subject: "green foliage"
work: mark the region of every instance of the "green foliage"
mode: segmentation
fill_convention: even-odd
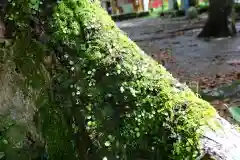
[[[198,12],[196,8],[194,7],[190,7],[187,11],[187,13],[186,14],[188,19],[192,19],[197,18],[198,14]]]
[[[234,119],[235,120],[238,122],[240,122],[240,107],[238,106],[234,106],[236,107],[231,107],[230,106],[229,111]]]
[[[199,5],[200,7],[204,7],[209,6],[209,0],[206,0],[202,1]]]
[[[234,6],[235,12],[239,14],[240,12],[240,4],[238,3],[236,4],[234,4]]]
[[[91,2],[87,0],[63,0],[54,7],[52,15],[47,20],[39,15],[44,14],[45,10],[41,11],[41,4],[39,0],[35,2],[23,0],[21,1],[12,1],[9,11],[19,12],[19,14],[10,18],[17,26],[14,46],[14,52],[16,59],[15,63],[19,66],[22,74],[26,76],[26,86],[41,91],[36,99],[36,104],[38,111],[36,118],[38,120],[37,127],[45,138],[47,151],[50,159],[78,159],[78,157],[89,157],[113,159],[120,157],[120,159],[134,159],[146,156],[147,159],[194,159],[198,156],[199,148],[200,126],[205,125],[207,120],[215,114],[215,110],[206,102],[197,98],[192,91],[178,82],[160,65],[144,53],[119,30],[106,12],[99,7],[99,3]],[[32,19],[37,19],[45,22],[45,37],[46,43],[42,44],[38,38],[33,38],[35,32],[30,32],[29,24]],[[43,67],[43,58],[53,51],[57,58],[56,63],[52,63],[53,68]],[[48,70],[49,75],[43,71]],[[23,10],[18,9],[23,6]],[[28,83],[30,79],[33,83]]]

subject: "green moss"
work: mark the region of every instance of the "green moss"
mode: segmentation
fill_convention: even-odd
[[[14,73],[15,66],[12,60],[11,54],[9,52],[6,48],[1,48],[6,55],[6,56],[3,60],[4,63],[0,64],[1,68],[0,79],[1,83],[0,90],[0,136],[0,154],[5,157],[3,159],[9,160],[14,159],[33,159],[41,156],[43,148],[41,139],[39,135],[36,131],[31,119],[34,113],[34,106],[31,101],[30,96],[23,94],[20,88],[23,82],[21,79],[22,77],[15,72]]]
[[[189,89],[181,87],[164,68],[147,56],[117,28],[110,18],[104,11],[97,6],[86,1],[75,1],[75,5],[66,1],[62,1],[56,9],[53,23],[55,28],[55,39],[60,40],[64,44],[66,49],[70,48],[75,52],[74,56],[83,58],[84,62],[73,62],[80,66],[80,71],[86,78],[85,80],[79,79],[79,83],[84,83],[80,86],[84,92],[79,96],[80,106],[90,106],[85,115],[91,117],[91,121],[87,127],[89,134],[93,136],[93,141],[97,141],[96,145],[100,148],[107,149],[102,152],[108,155],[118,155],[130,159],[133,154],[139,151],[147,152],[150,157],[179,159],[187,157],[194,160],[194,155],[197,150],[199,136],[198,131],[200,125],[204,125],[207,120],[215,114],[215,110],[207,103],[197,98]],[[77,32],[66,24],[70,22],[79,22],[80,28]],[[86,74],[93,69],[97,70],[92,74]],[[87,99],[82,99],[88,95],[92,95]],[[166,155],[159,155],[158,152],[167,154]],[[109,140],[109,135],[114,138]],[[84,84],[90,83],[87,87]],[[63,15],[60,19],[58,15]],[[90,85],[92,81],[94,85]],[[91,122],[95,122],[93,126]]]
[[[76,159],[75,145],[72,138],[74,136],[71,125],[66,123],[70,123],[66,118],[66,112],[68,111],[63,108],[66,103],[59,104],[56,100],[55,96],[60,96],[54,93],[54,83],[51,83],[51,80],[54,81],[54,78],[50,77],[49,73],[46,72],[46,68],[42,66],[44,65],[43,60],[47,53],[46,52],[48,51],[45,46],[28,37],[29,35],[21,34],[11,47],[12,52],[15,54],[15,62],[23,75],[26,77],[25,84],[23,87],[26,91],[27,94],[32,88],[37,94],[33,99],[35,99],[35,104],[37,108],[34,118],[36,127],[38,131],[44,138],[46,150],[48,153],[48,159],[66,159],[68,158],[72,160]],[[24,40],[27,37],[29,41]],[[53,98],[50,95],[54,96]]]
[[[70,135],[76,132],[83,136],[84,131],[86,130],[91,141],[89,145],[91,149],[96,148],[95,152],[100,158],[105,157],[112,159],[119,156],[122,159],[133,159],[146,156],[147,159],[195,159],[199,150],[199,137],[201,132],[200,127],[207,124],[207,121],[217,113],[210,104],[198,98],[192,91],[175,80],[170,73],[168,73],[164,67],[160,65],[148,56],[134,43],[118,29],[107,13],[94,2],[91,3],[87,0],[63,0],[58,3],[54,9],[53,15],[47,22],[48,26],[51,31],[47,36],[51,38],[45,46],[49,52],[54,48],[57,50],[61,69],[55,69],[56,74],[61,76],[54,76],[52,84],[58,84],[58,86],[54,86],[54,91],[50,90],[55,96],[54,101],[46,101],[50,104],[45,105],[43,115],[41,119],[46,122],[40,123],[41,128],[45,130],[46,142],[48,147],[48,152],[52,159],[57,159],[59,155],[69,156],[75,154],[74,149],[77,142],[74,138],[73,146],[67,141],[71,141]],[[67,123],[70,118],[76,119],[80,119],[77,124],[76,122]],[[28,8],[27,14],[31,14],[31,9]],[[71,118],[65,113],[69,112]],[[68,148],[63,152],[64,147]],[[20,27],[19,32],[23,32]],[[67,107],[71,109],[61,109]],[[25,30],[30,28],[26,26]],[[39,52],[44,54],[44,51]]]
[[[20,158],[18,159],[32,159],[39,158],[43,152],[43,148],[42,143],[38,137],[35,131],[32,127],[29,121],[28,124],[23,123],[18,120],[12,118],[12,115],[8,115],[2,116],[1,114],[0,119],[0,152],[4,158],[4,159],[8,160]]]

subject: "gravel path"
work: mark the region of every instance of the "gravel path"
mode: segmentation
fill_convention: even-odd
[[[200,29],[191,30],[183,32],[184,31],[168,34],[166,34],[170,31],[177,30],[184,27],[188,27],[194,23],[183,19],[173,19],[175,20],[167,19],[163,20],[159,18],[141,18],[143,19],[126,20],[128,21],[117,22],[117,24],[123,31],[127,33],[130,38],[134,41],[147,53],[151,55],[160,62],[164,59],[162,55],[168,50],[168,59],[172,59],[172,63],[165,63],[165,67],[180,79],[189,80],[201,76],[215,76],[218,74],[226,74],[233,71],[240,72],[240,37],[213,40],[209,41],[200,40],[195,37],[199,33]],[[229,64],[233,61],[239,61],[239,66],[237,63],[233,64]],[[195,21],[195,26],[203,25],[203,23],[196,23]],[[240,28],[240,23],[238,23],[236,28]]]
[[[186,82],[191,87],[201,89],[218,87],[222,85],[231,84],[232,81],[236,80],[240,80],[240,37],[239,35],[233,38],[216,39],[209,41],[199,39],[196,37],[200,30],[199,25],[204,25],[203,20],[199,23],[195,22],[191,22],[183,19],[173,19],[175,20],[167,19],[163,20],[159,18],[144,18],[140,19],[137,19],[119,22],[116,23],[120,28],[148,54],[165,66],[172,74],[182,82]],[[239,105],[239,103],[234,103],[240,98],[240,94],[226,99],[211,101],[211,102],[219,112],[219,114],[227,119],[231,119],[228,111],[224,106],[226,103],[229,107]],[[198,28],[195,29],[184,31],[180,28],[190,28],[194,25]],[[236,23],[237,31],[240,31],[240,23]],[[180,29],[183,31],[176,31]]]

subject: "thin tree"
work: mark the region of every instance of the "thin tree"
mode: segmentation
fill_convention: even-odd
[[[179,6],[177,0],[172,0],[173,2],[173,9],[177,11],[179,10]]]

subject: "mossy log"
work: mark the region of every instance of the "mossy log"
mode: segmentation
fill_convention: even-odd
[[[174,159],[178,160],[187,159],[195,159],[207,154],[219,159],[225,159],[232,160],[239,159],[240,142],[240,135],[230,124],[220,117],[209,103],[197,97],[187,86],[180,83],[163,67],[146,54],[119,29],[104,10],[100,6],[99,2],[87,0],[63,0],[53,5],[47,20],[44,8],[40,11],[29,7],[28,1],[11,1],[6,11],[6,15],[16,12],[24,17],[16,16],[13,20],[15,27],[15,41],[13,47],[16,55],[20,54],[36,61],[36,57],[32,57],[28,50],[29,46],[38,46],[38,57],[44,57],[47,52],[53,52],[56,58],[55,67],[48,67],[51,78],[50,85],[40,84],[40,90],[47,86],[48,92],[45,96],[47,103],[41,106],[38,112],[41,121],[40,126],[44,136],[49,159],[65,159],[71,155],[71,159],[107,159],[111,160],[118,159],[128,160],[135,159],[154,159],[161,160]],[[42,34],[36,36],[36,32],[32,27],[32,16],[36,22],[44,21]],[[36,69],[24,72],[24,63],[20,63],[19,68],[27,78],[32,78]],[[42,61],[32,64],[36,66]],[[39,48],[43,48],[39,53]]]

